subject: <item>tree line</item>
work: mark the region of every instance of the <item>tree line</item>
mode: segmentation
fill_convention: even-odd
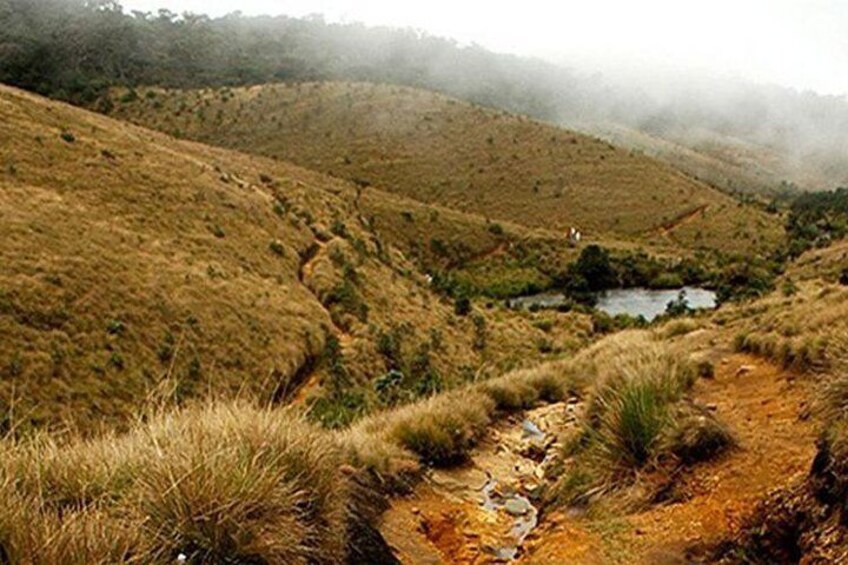
[[[247,17],[236,13],[218,18],[160,10],[156,13],[128,12],[115,0],[0,0],[0,82],[77,104],[92,105],[111,86],[156,85],[189,88],[242,85],[284,81],[353,80],[396,83],[433,89],[483,104],[553,120],[561,103],[552,87],[542,86],[555,74],[558,85],[574,82],[568,71],[539,61],[492,53],[477,46],[461,46],[451,40],[434,37],[415,30],[328,23],[320,17]]]

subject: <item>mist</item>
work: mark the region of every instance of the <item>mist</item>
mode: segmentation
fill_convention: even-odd
[[[710,6],[655,0],[635,4],[605,0],[588,6],[570,1],[556,5],[530,0],[517,7],[437,1],[423,5],[339,0],[270,2],[265,0],[202,2],[195,0],[130,0],[125,5],[69,0],[0,0],[0,80],[75,103],[95,105],[109,85],[155,85],[184,88],[321,80],[348,80],[393,83],[426,89],[587,132],[628,148],[658,157],[690,174],[734,193],[827,189],[848,184],[848,43],[842,30],[848,29],[848,6],[834,1],[711,2]]]
[[[164,5],[175,12],[190,11],[220,16],[236,10],[246,15],[277,14],[299,17],[320,13],[327,25],[366,26],[374,32],[358,48],[387,52],[381,63],[398,67],[387,72],[393,81],[426,87],[574,127],[668,160],[691,173],[731,190],[769,189],[797,185],[806,189],[829,188],[848,183],[848,64],[848,4],[836,1],[719,1],[704,5],[657,0],[636,3],[605,0],[596,3],[527,1],[519,8],[488,3],[435,1],[425,5],[337,0],[272,2],[268,0],[211,3],[194,0],[137,0],[126,3],[132,9],[153,10]],[[463,52],[460,65],[451,49],[437,53],[414,45],[408,50],[389,30],[419,37],[424,42],[443,37]],[[715,174],[716,167],[695,163],[705,155],[727,169],[727,175]],[[492,58],[478,53],[501,53],[493,70]],[[360,60],[350,63],[351,68],[369,64]],[[488,91],[494,87],[504,90],[499,96]],[[696,159],[686,153],[691,149],[700,152]],[[354,77],[368,79],[367,73],[352,73]],[[414,66],[415,77],[406,76]]]

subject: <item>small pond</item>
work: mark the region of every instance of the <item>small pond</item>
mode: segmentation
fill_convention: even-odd
[[[615,289],[603,292],[597,296],[598,301],[596,307],[600,310],[614,316],[621,314],[628,314],[634,317],[642,316],[649,321],[664,313],[669,302],[677,299],[681,291],[685,292],[685,297],[689,307],[696,309],[713,309],[717,305],[715,292],[707,289],[689,286],[677,289],[654,290],[643,288]],[[560,293],[544,293],[535,295],[514,298],[508,301],[509,307],[513,308],[524,309],[532,307],[547,308],[554,308],[569,302],[568,298]]]
[[[621,289],[609,290],[599,295],[596,307],[612,316],[623,314],[628,314],[635,317],[642,316],[649,321],[664,313],[669,302],[676,300],[681,292],[685,292],[685,298],[690,308],[697,309],[712,309],[716,307],[716,293],[710,290],[694,287],[684,287],[680,289],[653,290],[643,288]]]

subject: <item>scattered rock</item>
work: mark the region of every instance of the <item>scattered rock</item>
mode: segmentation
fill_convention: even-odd
[[[735,374],[737,376],[745,375],[750,373],[751,372],[755,369],[755,367],[751,365],[741,365],[737,370]]]
[[[525,499],[514,497],[509,499],[508,499],[504,505],[504,510],[511,515],[516,516],[521,516],[530,511],[530,504]]]
[[[521,446],[519,453],[521,456],[536,462],[540,462],[544,460],[547,452],[547,442],[533,440],[535,441],[528,441]]]
[[[544,433],[536,424],[529,420],[524,420],[522,423],[522,433],[525,438],[530,437],[536,438],[537,437],[544,437]]]

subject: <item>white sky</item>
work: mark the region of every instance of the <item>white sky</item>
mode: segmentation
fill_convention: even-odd
[[[508,1],[431,0],[413,3],[401,0],[124,0],[125,8],[154,11],[162,6],[176,12],[189,11],[217,16],[237,10],[250,15],[263,14],[301,16],[320,12],[330,21],[346,21],[419,28],[436,35],[452,37],[464,43],[475,42],[496,51],[539,56],[585,71],[599,71],[612,75],[620,71],[658,71],[663,74],[690,71],[712,75],[738,77],[761,83],[773,83],[826,94],[848,94],[848,0],[536,0]]]

